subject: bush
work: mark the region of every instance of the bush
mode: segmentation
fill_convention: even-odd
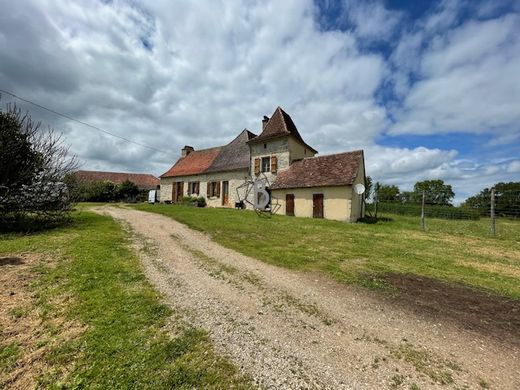
[[[29,114],[22,115],[21,111],[14,105],[8,105],[7,111],[0,111],[0,223],[6,225],[12,222],[17,223],[21,221],[30,225],[31,218],[37,219],[43,224],[51,220],[55,221],[67,219],[72,206],[67,186],[64,182],[65,176],[77,168],[76,159],[68,156],[68,149],[64,146],[60,136],[55,134],[52,129],[45,131],[40,128],[40,123],[33,122]]]
[[[443,206],[431,205],[425,205],[425,217],[447,219],[463,219],[478,220],[480,217],[480,213],[478,210],[462,207]],[[379,202],[377,206],[378,210],[378,213],[387,213],[420,217],[421,213],[421,205],[415,204],[405,204],[397,202],[393,203],[389,202]],[[374,204],[367,204],[367,210],[373,212],[374,212]]]
[[[200,196],[196,199],[197,203],[197,207],[206,207],[207,203],[206,204],[206,199],[204,197]]]

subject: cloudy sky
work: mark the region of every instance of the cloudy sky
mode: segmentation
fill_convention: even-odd
[[[455,187],[457,202],[493,183],[520,179],[520,2],[513,0],[389,1],[251,1],[187,1],[0,0],[0,88],[114,133],[165,152],[158,152],[114,138],[18,101],[38,119],[64,133],[65,139],[86,169],[164,173],[176,159],[185,143],[200,148],[227,143],[245,127],[258,134],[263,115],[270,115],[279,104],[290,114],[306,141],[324,154],[364,148],[368,174],[379,181],[410,189],[417,180],[441,178]],[[15,99],[3,93],[1,106]]]

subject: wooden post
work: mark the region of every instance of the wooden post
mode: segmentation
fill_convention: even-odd
[[[377,188],[374,195],[374,214],[376,219],[377,219],[378,207],[378,195]]]
[[[491,233],[494,237],[496,234],[496,225],[495,206],[495,191],[493,187],[491,190],[491,207],[490,211],[491,227]]]
[[[423,191],[422,195],[422,199],[421,216],[421,227],[423,231],[427,230],[425,228],[425,191]]]

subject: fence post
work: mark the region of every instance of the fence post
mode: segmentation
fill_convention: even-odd
[[[421,227],[423,231],[427,230],[425,228],[425,191],[423,191],[422,195],[422,199],[421,216]]]
[[[374,196],[374,214],[376,219],[377,219],[378,207],[378,194],[376,189]]]
[[[495,206],[495,190],[493,187],[491,190],[491,206],[490,210],[491,228],[491,233],[494,237],[496,234],[496,225]]]

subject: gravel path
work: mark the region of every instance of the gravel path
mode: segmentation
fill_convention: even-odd
[[[466,331],[450,323],[406,311],[392,304],[380,294],[351,286],[342,285],[320,275],[297,272],[270,265],[225,248],[214,242],[207,236],[164,216],[123,208],[106,206],[95,208],[97,212],[112,216],[133,234],[135,247],[141,258],[147,276],[173,308],[181,312],[190,324],[206,329],[220,352],[229,356],[241,370],[251,375],[260,387],[281,389],[312,388],[345,389],[420,388],[479,388],[520,389],[520,352],[517,347],[471,331]]]

